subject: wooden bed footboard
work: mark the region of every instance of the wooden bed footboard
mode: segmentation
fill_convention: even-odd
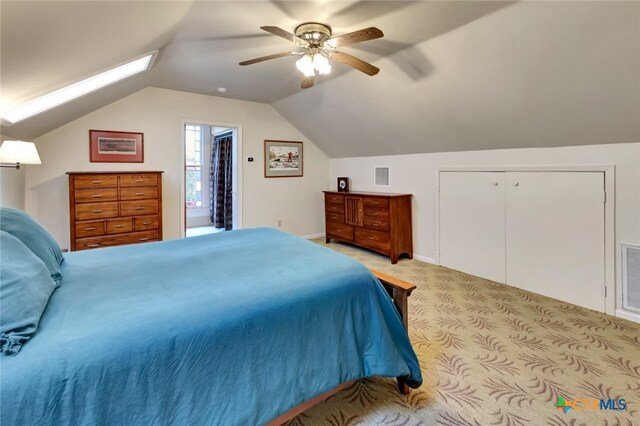
[[[410,283],[383,273],[373,269],[370,269],[373,275],[377,277],[383,285],[391,297],[399,313],[405,328],[408,332],[408,298],[416,286]],[[351,382],[341,384],[332,390],[316,397],[297,406],[275,419],[266,424],[268,426],[279,426],[292,419],[303,412],[323,401],[354,383],[352,380]],[[411,392],[409,387],[402,378],[398,377],[398,389],[403,395],[407,395]]]

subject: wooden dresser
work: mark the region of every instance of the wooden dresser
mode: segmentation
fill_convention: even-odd
[[[69,176],[70,221],[71,251],[130,244],[162,240],[162,171],[145,171],[143,172],[66,172]]]
[[[390,257],[393,264],[397,263],[398,257],[403,253],[408,255],[410,260],[413,256],[412,235],[411,194],[393,194],[366,192],[347,192],[325,191],[325,216],[326,242],[329,243],[331,239],[350,243],[376,251]]]

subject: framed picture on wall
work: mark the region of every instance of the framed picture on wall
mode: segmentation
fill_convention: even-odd
[[[135,132],[107,131],[103,130],[90,130],[90,162],[106,162],[129,163],[140,163],[144,162],[143,147],[143,133]]]
[[[265,178],[284,177],[303,177],[303,142],[291,141],[265,140],[264,143],[265,154],[264,161],[265,172],[264,174]]]

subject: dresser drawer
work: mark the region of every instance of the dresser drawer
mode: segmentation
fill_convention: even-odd
[[[349,225],[333,222],[326,222],[326,235],[329,237],[333,237],[337,239],[341,239],[347,241],[353,241],[354,237],[354,227]]]
[[[345,209],[344,204],[337,204],[329,203],[325,205],[325,207],[326,211],[335,213],[344,214]]]
[[[388,209],[389,207],[389,200],[386,198],[365,197],[364,199],[363,197],[363,204],[365,207],[371,207],[383,209]]]
[[[75,203],[95,202],[100,201],[117,201],[118,192],[117,188],[93,188],[89,189],[83,189],[74,191]]]
[[[133,217],[134,226],[134,230],[137,231],[157,229],[159,228],[159,216],[143,216],[139,217]]]
[[[100,202],[98,203],[87,203],[77,204],[75,207],[75,220],[85,220],[118,217],[118,202]]]
[[[105,232],[104,221],[95,221],[77,222],[75,225],[75,234],[76,238],[104,235]]]
[[[132,222],[132,218],[119,218],[115,219],[108,219],[106,222],[106,234],[115,234],[129,232],[133,230]]]
[[[387,218],[380,217],[380,218],[368,216],[365,215],[363,222],[364,226],[375,230],[388,231],[390,228],[390,223],[387,216]]]
[[[154,199],[158,198],[158,190],[157,186],[152,186],[148,187],[124,187],[120,189],[120,200],[131,200],[150,199]]]
[[[141,200],[139,201],[124,201],[120,202],[120,216],[134,216],[141,215],[158,214],[158,200]]]
[[[380,219],[385,220],[389,220],[390,213],[388,209],[382,209],[369,207],[365,207],[364,210],[364,216],[367,217]]]
[[[335,222],[344,223],[344,214],[342,213],[326,212],[326,220],[329,221]]]
[[[122,245],[155,241],[159,241],[159,235],[158,231],[146,231],[142,232],[135,232],[126,234],[100,237],[76,239],[76,250],[81,250]]]
[[[371,248],[375,250],[381,250],[387,252],[390,250],[390,237],[389,233],[360,228],[355,230],[355,242],[360,245]]]
[[[158,179],[156,174],[128,174],[124,175],[120,175],[120,186],[123,187],[152,186],[157,186]]]
[[[343,195],[329,194],[325,194],[325,203],[330,204],[328,203],[339,204],[343,204],[344,202],[344,197]]]
[[[96,175],[74,176],[74,188],[88,188],[111,187],[118,187],[118,179],[117,175],[106,175],[94,174]]]

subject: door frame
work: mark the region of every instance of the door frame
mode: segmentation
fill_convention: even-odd
[[[185,235],[186,218],[185,195],[185,150],[186,146],[185,133],[185,124],[202,124],[214,127],[226,127],[235,129],[235,137],[233,161],[234,177],[233,212],[233,229],[238,229],[242,228],[242,160],[242,125],[215,121],[209,121],[197,119],[180,119],[180,155],[179,153],[181,171],[180,176],[180,237],[184,239]]]
[[[436,264],[441,266],[440,259],[440,172],[447,172],[584,172],[604,172],[604,191],[606,195],[606,200],[604,204],[605,228],[604,254],[605,270],[605,313],[614,316],[616,315],[616,307],[620,306],[622,294],[621,283],[616,282],[616,277],[620,275],[620,262],[616,260],[615,209],[615,165],[609,164],[595,165],[591,164],[579,165],[524,165],[502,166],[435,166],[435,232]]]

